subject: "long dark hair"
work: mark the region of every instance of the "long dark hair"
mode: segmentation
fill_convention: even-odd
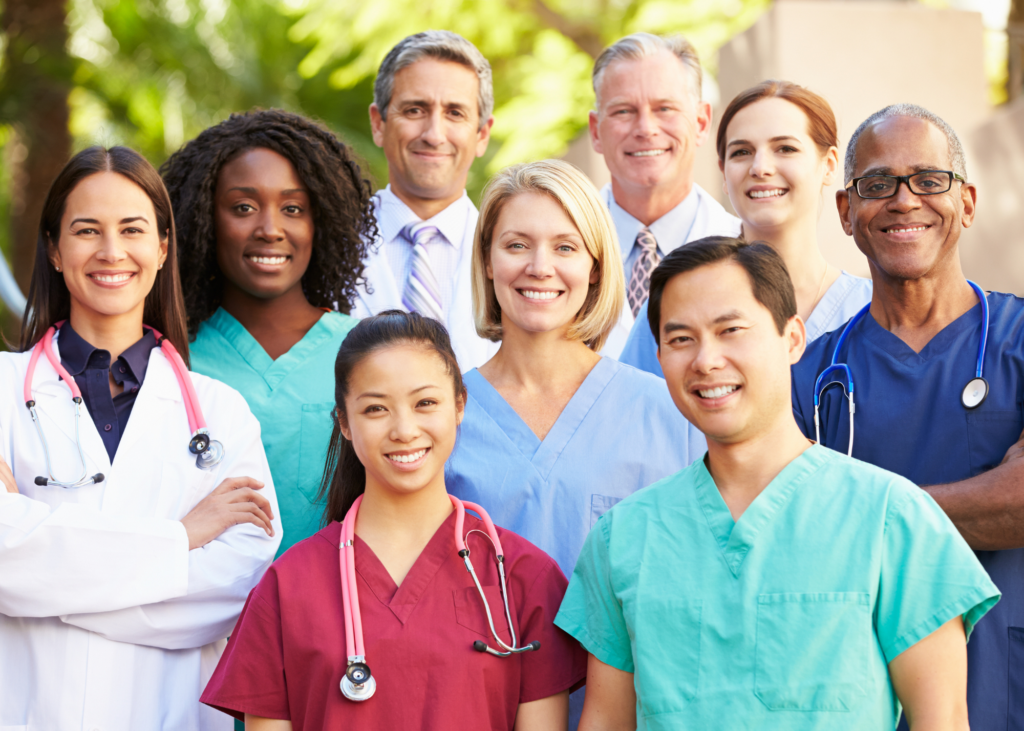
[[[365,490],[366,474],[352,444],[341,431],[342,424],[347,422],[345,403],[351,374],[355,367],[369,355],[385,347],[408,343],[421,344],[433,350],[444,362],[447,372],[452,378],[456,398],[465,400],[466,391],[456,357],[448,333],[441,323],[418,314],[395,310],[388,310],[359,322],[348,334],[340,347],[335,366],[335,393],[336,407],[333,413],[334,425],[319,494],[322,500],[326,495],[326,507],[323,519],[325,525],[333,521],[342,521],[355,500]]]
[[[94,146],[79,152],[64,167],[51,186],[44,204],[37,236],[36,256],[19,346],[22,351],[30,350],[54,323],[69,318],[71,298],[63,276],[55,270],[49,259],[49,247],[58,245],[62,220],[68,197],[81,181],[92,175],[103,172],[114,172],[133,182],[146,193],[153,205],[158,230],[167,243],[167,256],[163,267],[157,271],[153,288],[145,299],[144,322],[160,331],[174,346],[188,365],[189,357],[184,301],[179,278],[175,225],[169,195],[158,173],[148,161],[134,150],[119,146],[108,148]]]
[[[348,314],[362,280],[367,248],[377,235],[371,185],[362,172],[351,151],[327,128],[299,115],[276,109],[241,113],[205,130],[170,157],[160,168],[173,202],[184,257],[189,261],[189,267],[182,273],[190,335],[194,337],[201,323],[212,315],[221,303],[224,279],[217,262],[217,251],[214,200],[218,179],[223,166],[249,150],[260,148],[270,149],[289,160],[310,196],[314,228],[312,256],[301,282],[304,295],[313,306],[335,308]]]

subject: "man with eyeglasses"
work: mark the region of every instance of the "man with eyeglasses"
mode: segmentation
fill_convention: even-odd
[[[1024,415],[1024,301],[1010,294],[984,292],[965,278],[959,257],[958,238],[975,218],[977,189],[967,178],[963,149],[954,131],[939,117],[920,107],[904,104],[887,107],[868,118],[851,137],[845,161],[846,188],[836,195],[842,225],[868,259],[874,287],[872,302],[846,326],[812,343],[793,371],[793,409],[804,434],[833,449],[900,474],[924,488],[948,514],[1002,592],[1002,601],[978,624],[968,646],[968,707],[971,729],[1024,729]]]

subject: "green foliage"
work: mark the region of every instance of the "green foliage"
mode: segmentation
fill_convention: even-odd
[[[70,52],[75,63],[71,126],[77,149],[95,143],[132,145],[158,164],[186,140],[235,111],[274,105],[321,119],[356,149],[379,184],[386,182],[386,163],[371,139],[367,112],[377,67],[388,50],[404,36],[429,28],[449,28],[472,40],[492,63],[495,78],[496,122],[489,154],[473,168],[469,188],[477,194],[490,174],[511,162],[562,155],[570,141],[584,130],[593,99],[589,77],[594,55],[607,43],[636,30],[685,33],[707,60],[724,41],[753,22],[770,0],[490,0],[480,3],[469,0],[282,0],[71,0],[69,6]]]

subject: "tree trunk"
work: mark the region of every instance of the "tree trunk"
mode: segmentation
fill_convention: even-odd
[[[1011,102],[1024,95],[1024,0],[1011,0],[1007,26],[1008,44],[1007,100]]]
[[[2,85],[0,89],[0,119],[14,126],[16,138],[12,143],[20,146],[7,158],[16,164],[12,177],[10,224],[12,270],[23,292],[27,292],[33,265],[38,225],[45,196],[51,183],[68,159],[70,152],[68,96],[71,86],[72,63],[67,53],[66,0],[4,0],[0,23],[7,38]],[[5,326],[4,332],[10,339],[13,333]]]

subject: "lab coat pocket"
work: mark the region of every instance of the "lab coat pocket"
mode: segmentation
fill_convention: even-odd
[[[972,476],[991,469],[1000,464],[1006,452],[1020,438],[1023,426],[1020,411],[989,411],[979,410],[966,412],[968,441],[971,471]]]
[[[762,594],[758,596],[754,693],[771,711],[850,711],[863,699],[871,682],[869,667],[871,644],[873,634],[870,594],[858,592],[836,592],[832,593],[796,593]]]
[[[325,466],[327,453],[333,426],[331,413],[335,406],[334,401],[325,403],[303,404],[301,414],[297,483],[300,491],[310,503],[316,503]]]
[[[642,699],[642,712],[645,717],[663,713],[677,712],[696,697],[699,691],[702,617],[702,600],[640,596],[635,614],[643,620],[636,623],[634,657],[636,661],[634,679],[638,696]]]
[[[483,636],[489,641],[493,642],[492,636],[483,603],[477,590],[474,586],[453,591],[456,620],[459,624]],[[484,586],[483,589],[494,625],[502,641],[509,643],[511,638],[508,632],[508,623],[505,613],[500,587],[496,586]]]
[[[1008,691],[1008,731],[1024,731],[1024,627],[1008,627],[1009,641],[1008,664],[1009,671]]]

